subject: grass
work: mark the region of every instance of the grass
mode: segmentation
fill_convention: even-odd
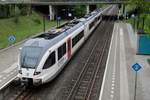
[[[4,19],[0,19],[0,49],[4,48],[8,46],[10,46],[9,39],[10,36],[13,35],[15,36],[15,43],[16,43],[25,39],[33,35],[43,31],[43,18],[39,15],[35,13],[31,14],[33,15],[27,16],[19,16],[19,18],[18,23],[15,23],[14,18]],[[52,27],[56,26],[56,21],[50,21],[46,20],[46,29],[48,29]]]
[[[144,30],[146,34],[147,32],[150,36],[150,15],[147,15],[145,19]],[[127,22],[131,24],[133,27],[134,29],[134,19],[132,18],[128,19]],[[142,19],[140,20],[139,29],[141,28],[142,30]],[[137,29],[137,18],[135,18],[135,29]]]

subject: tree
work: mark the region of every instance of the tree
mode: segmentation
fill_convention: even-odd
[[[86,13],[86,6],[84,5],[76,5],[74,8],[74,12],[75,10],[74,14],[76,17],[80,17],[85,15]]]
[[[20,4],[19,6],[18,4],[18,7],[20,11],[20,15],[26,16],[24,15],[30,15],[31,11],[31,5]]]
[[[139,28],[139,21],[141,17],[142,19],[142,29],[144,29],[144,22],[146,15],[146,13],[150,12],[150,2],[143,0],[129,0],[129,4],[134,7],[137,11],[137,21],[138,19],[137,24],[137,28]]]

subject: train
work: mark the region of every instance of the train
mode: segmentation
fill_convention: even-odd
[[[22,83],[29,83],[37,86],[51,81],[58,75],[72,57],[75,53],[82,45],[88,38],[92,32],[98,25],[102,20],[102,13],[108,9],[111,7],[109,7],[103,10],[98,9],[90,13],[85,15],[84,17],[70,21],[60,26],[43,33],[32,38],[26,41],[20,49],[20,51],[18,59],[18,76]]]

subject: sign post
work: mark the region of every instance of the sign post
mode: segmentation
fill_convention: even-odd
[[[11,45],[15,42],[15,38],[14,35],[12,35],[9,37],[9,41]]]
[[[135,31],[135,15],[133,13],[131,17],[133,18],[133,23],[134,33]]]
[[[45,16],[43,14],[43,32],[45,32]]]
[[[15,38],[14,35],[12,35],[9,37],[9,41],[11,45],[15,42]],[[13,52],[12,55],[12,62],[14,62]]]
[[[137,88],[137,72],[142,68],[141,65],[140,65],[137,63],[135,63],[132,67],[133,69],[136,73],[135,78],[135,82],[134,95],[134,100],[136,100],[136,96]]]
[[[61,17],[57,17],[57,27],[61,26],[60,25],[60,23]]]

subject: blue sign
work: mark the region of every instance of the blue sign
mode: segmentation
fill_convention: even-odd
[[[12,34],[9,38],[9,41],[12,45],[15,41],[15,38]]]
[[[136,73],[138,71],[142,68],[141,65],[140,65],[137,63],[135,63],[132,67],[134,71],[135,69]]]

